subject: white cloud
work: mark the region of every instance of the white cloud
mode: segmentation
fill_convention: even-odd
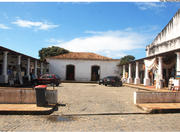
[[[69,41],[62,41],[58,43],[58,40],[56,41],[57,43],[51,43],[51,45],[55,45],[75,52],[92,52],[101,54],[107,56],[115,58],[118,58],[123,56],[126,54],[123,52],[136,49],[145,48],[145,45],[147,45],[152,35],[150,35],[143,33],[133,31],[130,27],[127,31],[127,29],[124,30],[110,31],[103,32],[99,31],[85,31],[85,33],[87,33],[91,35],[92,36],[85,37],[81,37],[75,38]]]
[[[26,20],[18,19],[14,22],[12,22],[12,23],[17,25],[21,27],[28,28],[35,28],[37,30],[46,30],[58,27],[60,25],[49,24],[45,22],[35,22]]]
[[[141,3],[136,3],[136,5],[137,5],[139,9],[143,10],[152,9],[156,9],[165,8],[166,7],[165,3],[161,2],[139,2]]]
[[[11,28],[3,24],[0,24],[0,29],[9,29]]]
[[[54,44],[55,43],[62,43],[64,41],[60,40],[59,40],[52,38],[48,40],[46,40],[46,42]]]

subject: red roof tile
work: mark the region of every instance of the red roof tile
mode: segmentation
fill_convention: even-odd
[[[68,53],[56,56],[50,57],[48,58],[52,59],[50,58],[55,59],[72,59],[79,60],[77,59],[82,60],[116,60],[108,57],[107,57],[99,55],[94,53],[86,52],[70,52]]]

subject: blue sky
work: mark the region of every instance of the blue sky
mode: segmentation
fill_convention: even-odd
[[[38,58],[38,52],[41,48],[56,45],[65,48],[71,51],[80,52],[92,52],[118,59],[125,55],[129,54],[135,56],[137,59],[145,57],[145,47],[152,42],[155,37],[166,25],[180,7],[180,2],[167,2],[163,3],[157,2],[154,3],[122,2],[105,3],[107,2],[99,3],[95,2],[91,3],[70,3],[56,2],[52,3],[48,2],[34,3],[28,3],[24,2],[16,3],[11,2],[9,3],[0,2],[0,45],[25,54]]]

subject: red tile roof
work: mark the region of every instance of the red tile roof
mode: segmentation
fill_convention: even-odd
[[[48,58],[51,59],[72,59],[75,60],[73,59],[78,60],[116,60],[108,57],[107,57],[99,55],[94,53],[86,52],[70,52],[68,53],[56,56],[50,57]]]

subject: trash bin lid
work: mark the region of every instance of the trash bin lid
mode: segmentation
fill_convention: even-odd
[[[35,86],[35,88],[47,88],[47,85],[37,85],[39,86]]]

